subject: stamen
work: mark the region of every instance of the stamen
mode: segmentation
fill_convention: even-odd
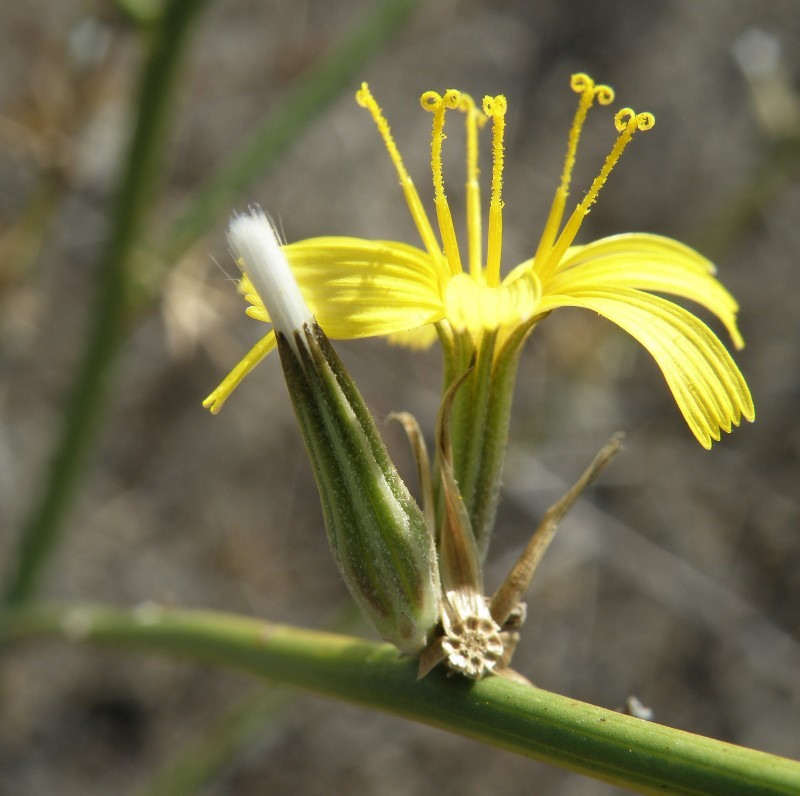
[[[614,100],[614,92],[612,88],[603,84],[595,85],[594,81],[587,75],[583,73],[577,73],[571,77],[571,89],[580,95],[579,104],[568,137],[568,146],[560,184],[561,189],[568,194],[572,171],[576,160],[576,153],[583,126],[589,110],[596,99],[602,105],[609,105]]]
[[[591,77],[582,72],[572,75],[570,85],[573,91],[580,94],[580,98],[568,137],[568,145],[559,187],[556,192],[545,227],[534,260],[539,261],[552,247],[562,220],[567,199],[579,141],[583,126],[589,110],[596,100],[602,105],[607,105],[614,100],[614,90],[605,84],[596,85]]]
[[[451,213],[444,191],[443,170],[441,154],[445,136],[443,132],[446,110],[459,108],[461,96],[457,90],[448,90],[443,97],[436,92],[426,92],[419,98],[423,109],[433,114],[433,123],[431,149],[431,161],[435,203],[440,232],[446,257],[453,275],[460,273],[462,269],[457,240]]]
[[[490,287],[496,287],[500,281],[500,265],[502,242],[502,177],[504,162],[503,142],[507,104],[505,96],[498,95],[494,97],[485,97],[483,101],[483,109],[486,116],[491,118],[493,123],[491,199],[490,201],[486,275],[486,284]]]
[[[478,158],[479,154],[478,141],[478,131],[485,125],[487,118],[483,113],[479,112],[472,97],[466,94],[462,94],[461,101],[459,108],[466,116],[467,168],[466,197],[468,250],[470,274],[475,279],[479,279],[482,268],[482,242],[481,238],[482,224],[480,198],[479,173]]]
[[[545,278],[555,271],[559,262],[568,248],[574,240],[583,220],[590,210],[605,182],[627,146],[630,142],[635,132],[649,130],[655,125],[654,115],[646,112],[637,114],[630,108],[623,108],[615,115],[615,126],[619,133],[617,139],[598,174],[584,198],[575,209],[542,266],[537,272],[540,278]]]
[[[376,125],[398,174],[400,183],[413,219],[425,247],[431,255],[439,255],[441,251],[434,232],[417,191],[403,163],[401,156],[392,136],[390,127],[381,110],[370,91],[367,83],[362,83],[361,89],[356,93],[356,99],[359,105],[367,109],[371,115]]]
[[[589,190],[579,206],[583,207],[586,214],[595,201],[600,190],[605,183],[610,173],[620,158],[624,150],[632,139],[634,133],[638,130],[642,131],[651,129],[655,123],[654,115],[647,113],[636,114],[631,108],[623,108],[615,116],[614,122],[619,135],[600,172],[593,182]]]

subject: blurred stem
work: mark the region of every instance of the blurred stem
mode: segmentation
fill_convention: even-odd
[[[229,213],[239,194],[268,168],[272,166],[294,140],[298,132],[323,110],[353,78],[357,71],[394,36],[424,0],[384,0],[365,16],[364,21],[317,64],[307,77],[301,78],[298,84],[231,156],[194,194],[172,228],[163,249],[163,258],[166,263],[173,263],[214,223],[220,213]]]
[[[125,649],[176,654],[200,662],[216,664],[451,731],[485,743],[643,793],[724,794],[795,794],[800,792],[800,763],[633,718],[499,677],[489,677],[475,683],[436,670],[422,681],[416,680],[417,661],[399,657],[395,648],[348,637],[272,624],[248,618],[208,612],[170,611],[147,605],[131,611],[84,605],[62,606],[25,606],[0,615],[0,641],[6,642],[36,636],[57,636],[76,642],[95,643]]]
[[[197,741],[190,744],[177,755],[139,792],[140,796],[189,796],[199,791],[219,774],[220,770],[230,765],[233,758],[244,746],[253,742],[256,736],[264,732],[285,710],[294,698],[294,694],[284,689],[262,688],[246,695],[243,699],[227,709],[223,717]]]
[[[120,181],[112,214],[109,237],[96,276],[96,288],[86,341],[64,413],[62,430],[41,493],[33,506],[22,530],[17,557],[8,576],[5,597],[6,604],[18,604],[31,596],[57,538],[57,531],[71,500],[105,409],[110,368],[124,333],[127,304],[128,271],[133,249],[141,234],[145,214],[156,193],[167,142],[176,80],[190,24],[205,5],[205,0],[173,0],[164,6],[163,15],[149,31],[150,45],[141,76],[137,101],[138,117],[133,133],[125,169]]]
[[[209,727],[203,727],[196,737],[172,754],[160,770],[139,792],[139,796],[190,796],[216,780],[223,771],[230,771],[245,749],[252,749],[257,743],[263,749],[263,737],[276,730],[278,723],[299,695],[295,691],[269,684],[256,686],[241,700],[225,710]],[[363,617],[353,601],[348,600],[326,626],[327,631],[346,632],[363,628]]]
[[[163,14],[163,7],[168,0],[115,0],[115,4],[118,10],[122,13],[132,22],[143,27],[157,23]]]
[[[800,169],[800,136],[781,138],[769,144],[754,167],[716,212],[708,219],[693,237],[693,244],[712,259],[720,259],[743,233],[748,230],[782,189],[796,179]]]

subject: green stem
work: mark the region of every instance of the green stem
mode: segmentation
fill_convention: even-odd
[[[221,212],[230,212],[239,194],[255,179],[276,162],[302,129],[332,101],[373,55],[380,51],[425,0],[384,0],[365,18],[364,22],[324,57],[308,76],[302,79],[275,111],[271,111],[255,131],[213,175],[199,188],[173,226],[163,250],[164,262],[174,262],[213,224]]]
[[[647,722],[494,676],[475,683],[436,670],[422,681],[416,680],[416,660],[400,658],[395,648],[350,637],[299,629],[243,617],[196,611],[170,611],[146,605],[132,611],[85,605],[39,606],[22,607],[0,616],[0,639],[7,642],[37,636],[57,636],[76,642],[101,644],[125,649],[176,654],[200,662],[222,665],[313,692],[415,720],[642,793],[717,794],[727,796],[746,794],[795,794],[800,792],[800,763]]]
[[[751,171],[734,190],[729,192],[725,202],[713,213],[692,237],[692,245],[714,260],[725,256],[728,250],[755,221],[779,192],[796,180],[800,167],[800,135],[772,142],[765,150]]]
[[[204,0],[173,0],[166,5],[160,21],[151,31],[150,50],[140,79],[138,103],[139,113],[131,144],[125,172],[121,179],[112,216],[112,226],[96,278],[96,289],[83,357],[78,367],[64,414],[62,430],[42,491],[32,508],[22,531],[17,558],[12,564],[5,595],[6,604],[17,604],[27,599],[34,591],[43,568],[57,540],[58,527],[70,503],[105,409],[110,367],[124,333],[127,304],[128,271],[132,250],[141,233],[144,216],[156,191],[164,154],[176,80],[184,44],[191,22],[205,4]]]

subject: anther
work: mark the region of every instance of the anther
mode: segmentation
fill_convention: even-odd
[[[655,117],[649,112],[636,113],[632,108],[622,108],[615,116],[614,122],[616,128],[619,133],[650,130],[655,124]]]
[[[634,130],[645,131],[651,129],[655,123],[655,118],[652,113],[645,112],[637,114],[632,108],[622,108],[615,116],[614,121],[617,131],[621,133],[627,130],[633,132]]]
[[[356,93],[356,102],[362,107],[367,108],[372,98],[371,93],[366,82],[363,82],[360,89]]]
[[[609,86],[602,84],[595,87],[594,92],[595,97],[598,103],[605,106],[613,102],[615,95],[614,90]]]
[[[450,89],[445,92],[443,100],[445,107],[454,110],[459,107],[461,100],[461,91]]]
[[[574,73],[570,79],[570,86],[573,91],[580,94],[584,93],[586,91],[593,91],[595,86],[593,79],[585,73]]]
[[[420,102],[423,109],[430,112],[435,112],[442,106],[442,96],[434,91],[427,91],[421,95]]]
[[[483,100],[483,111],[487,117],[495,118],[505,116],[507,109],[507,102],[505,96],[501,95],[494,96],[496,97],[485,96]]]
[[[620,133],[627,129],[632,123],[635,123],[636,115],[635,111],[630,108],[621,108],[616,114],[614,118],[614,123],[617,130]]]
[[[596,100],[602,105],[608,105],[614,100],[614,91],[610,86],[603,84],[596,84],[590,76],[584,73],[576,73],[571,76],[570,83],[571,89],[577,93]]]
[[[423,109],[429,112],[437,112],[445,109],[449,109],[453,110],[459,108],[462,100],[462,95],[460,91],[452,89],[448,89],[443,96],[434,91],[428,91],[422,94],[420,98],[420,102]]]
[[[470,114],[474,112],[476,108],[475,102],[471,95],[462,92],[459,105],[459,110],[467,114]],[[482,127],[486,120],[485,116],[476,115],[476,120],[478,123],[479,127]]]

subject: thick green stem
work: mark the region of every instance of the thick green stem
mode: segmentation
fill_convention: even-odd
[[[168,653],[236,669],[313,692],[415,720],[642,793],[717,794],[727,796],[746,794],[795,794],[800,792],[800,763],[647,722],[495,676],[475,683],[436,670],[421,682],[416,679],[416,660],[400,658],[393,647],[338,635],[298,629],[242,617],[207,612],[169,611],[147,605],[129,611],[93,606],[26,606],[0,615],[0,640],[7,642],[37,636],[57,636],[76,642],[102,644],[124,649]]]
[[[77,370],[65,411],[61,434],[42,490],[22,530],[17,558],[8,576],[5,599],[8,604],[19,604],[31,595],[57,538],[58,527],[70,503],[105,409],[110,367],[124,334],[127,305],[128,273],[132,252],[141,233],[144,217],[157,188],[167,141],[175,85],[190,24],[205,5],[205,0],[172,0],[165,7],[161,18],[150,31],[150,48],[139,83],[138,116],[124,172],[116,196],[109,237],[96,275],[96,289],[83,356]]]

